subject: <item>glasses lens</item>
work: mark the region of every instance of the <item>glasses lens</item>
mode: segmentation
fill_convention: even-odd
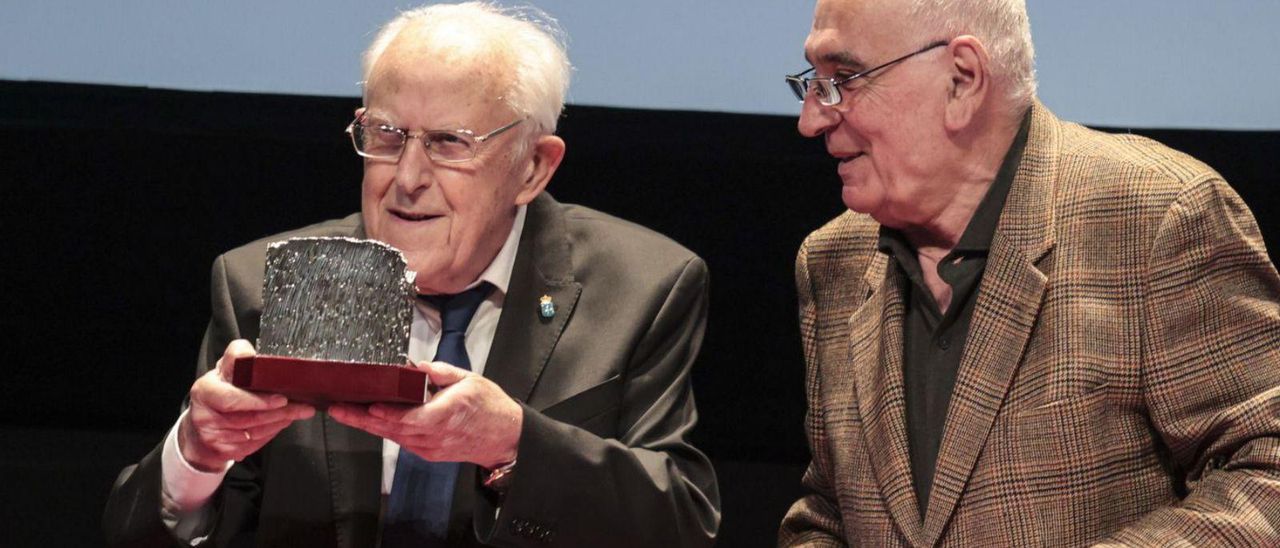
[[[830,79],[822,78],[824,79],[815,79],[809,80],[809,87],[814,89],[814,92],[819,102],[826,106],[831,106],[840,102],[839,90]]]
[[[473,146],[472,141],[462,134],[444,131],[427,132],[422,138],[431,157],[437,160],[449,162],[467,161],[473,157]]]
[[[399,132],[387,126],[376,125],[372,126],[357,124],[353,128],[353,137],[358,151],[368,156],[382,158],[393,158],[398,157],[404,143],[404,136]]]
[[[786,80],[789,87],[798,100],[804,101],[805,95],[805,85],[801,79],[796,77],[788,76]]]

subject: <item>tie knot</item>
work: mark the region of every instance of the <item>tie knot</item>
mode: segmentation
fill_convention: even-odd
[[[442,333],[465,333],[468,326],[479,306],[493,289],[492,285],[487,282],[482,282],[477,286],[457,294],[445,295],[424,295],[420,297],[441,312]]]

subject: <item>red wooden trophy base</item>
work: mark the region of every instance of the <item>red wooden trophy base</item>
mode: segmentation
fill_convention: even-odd
[[[319,404],[334,402],[369,403],[382,402],[420,404],[426,400],[428,378],[425,372],[414,368],[389,365],[293,358],[277,356],[259,355],[236,359],[233,372],[232,385],[248,390],[282,394],[290,399]]]

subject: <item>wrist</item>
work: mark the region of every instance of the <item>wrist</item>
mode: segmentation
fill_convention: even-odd
[[[517,461],[513,459],[512,461],[492,469],[486,469],[482,482],[483,487],[501,495],[505,494],[513,478]]]
[[[515,462],[517,458],[523,423],[523,408],[511,400],[512,407],[506,414],[504,421],[505,425],[499,445],[502,449],[494,454],[488,462],[477,463],[486,470],[494,470]]]

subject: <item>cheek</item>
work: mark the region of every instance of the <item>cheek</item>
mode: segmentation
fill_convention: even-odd
[[[388,169],[386,165],[378,164],[366,164],[363,174],[361,196],[366,206],[371,200],[374,202],[380,201],[383,196],[389,191],[394,179],[394,169]]]
[[[384,220],[383,200],[392,185],[394,171],[385,169],[381,165],[366,166],[362,180],[361,193],[361,209],[368,237],[382,239],[385,235],[382,225]]]
[[[465,245],[471,246],[486,233],[493,223],[495,217],[499,212],[499,204],[492,190],[471,186],[454,193],[443,192],[451,210],[452,221],[450,231],[452,238]]]

